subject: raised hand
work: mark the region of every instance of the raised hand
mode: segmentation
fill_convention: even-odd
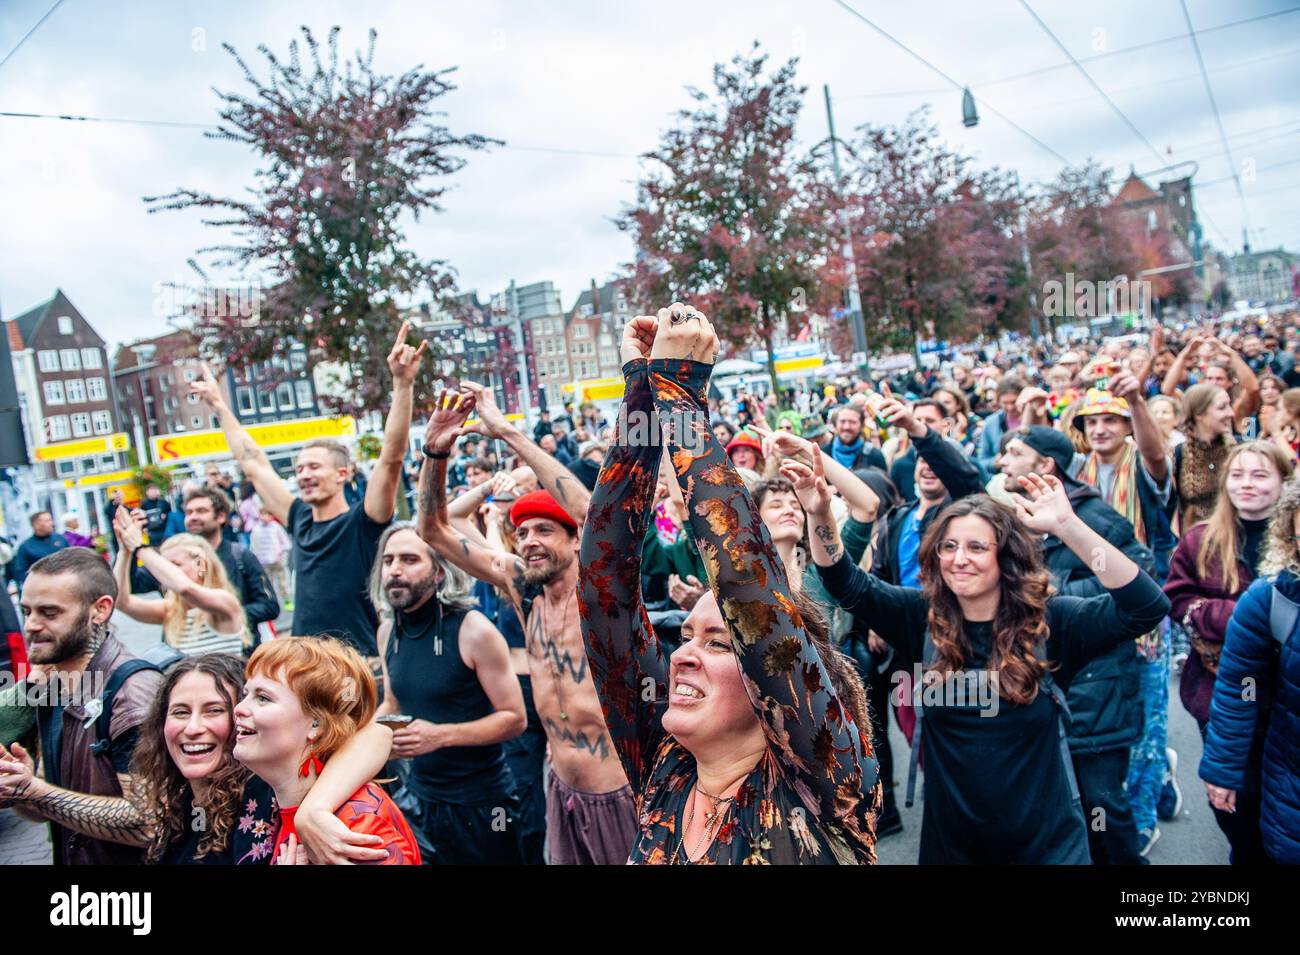
[[[1132,372],[1121,372],[1112,379],[1110,385],[1110,391],[1115,395],[1126,400],[1131,406],[1136,401],[1141,400],[1141,384]]]
[[[649,359],[658,326],[657,317],[640,315],[631,319],[624,327],[620,347],[620,359],[623,364],[635,359],[642,358]]]
[[[1013,496],[1012,502],[1022,522],[1027,529],[1039,533],[1058,535],[1060,530],[1076,518],[1063,485],[1057,477],[1050,475],[1046,477],[1036,474],[1018,477],[1019,486],[1024,489],[1028,497]]]
[[[386,360],[395,384],[400,383],[407,385],[412,384],[418,372],[421,359],[427,350],[427,340],[422,340],[418,348],[405,344],[409,329],[409,322],[403,322],[392,350]]]
[[[674,303],[669,307],[658,311],[656,332],[650,357],[658,359],[687,359],[708,364],[713,364],[720,347],[719,340],[711,324],[703,313],[681,303]]]
[[[671,600],[684,610],[691,611],[707,589],[692,575],[688,575],[685,581],[674,574],[670,574],[668,580],[668,593]]]
[[[476,382],[464,381],[461,385],[471,393],[475,400],[479,419],[477,423],[468,427],[467,430],[477,432],[493,438],[501,438],[513,427],[498,406],[490,389]]]
[[[122,549],[129,552],[137,550],[143,544],[143,537],[141,527],[128,509],[124,507],[119,507],[114,518],[114,530]]]
[[[220,385],[216,377],[208,364],[204,362],[201,366],[201,376],[189,385],[189,394],[195,394],[215,411],[225,405]]]
[[[465,423],[476,404],[475,396],[451,392],[443,392],[436,396],[434,403],[434,410],[425,429],[424,450],[427,454],[448,455],[456,440],[465,432]]]
[[[806,514],[823,515],[830,513],[831,503],[831,495],[822,464],[820,448],[813,444],[812,449],[812,468],[791,459],[783,461],[779,469],[780,475],[791,483]]]
[[[763,453],[765,460],[774,456],[783,457],[799,457],[811,461],[811,450],[812,442],[784,430],[773,431],[761,424],[753,423],[748,427],[760,436],[763,446]]]

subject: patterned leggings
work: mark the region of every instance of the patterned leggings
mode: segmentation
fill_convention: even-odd
[[[1139,831],[1154,829],[1157,817],[1157,804],[1162,788],[1167,765],[1166,749],[1170,659],[1169,623],[1168,618],[1161,623],[1159,640],[1156,645],[1154,658],[1140,657],[1139,665],[1145,724],[1143,737],[1131,750],[1126,784],[1136,826]]]

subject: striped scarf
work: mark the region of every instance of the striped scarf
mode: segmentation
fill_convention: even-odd
[[[1138,484],[1138,453],[1131,443],[1126,443],[1123,453],[1115,467],[1115,478],[1106,503],[1130,521],[1133,526],[1137,540],[1145,545],[1147,541],[1145,528],[1142,517]],[[1094,487],[1099,487],[1100,456],[1094,451],[1087,457],[1078,479]]]

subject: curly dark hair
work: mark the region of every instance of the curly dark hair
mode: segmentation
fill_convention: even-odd
[[[231,719],[231,732],[224,745],[224,760],[216,772],[208,778],[205,802],[201,807],[206,814],[207,824],[196,853],[196,860],[225,850],[238,817],[245,787],[252,773],[231,755],[236,738],[233,729],[233,711],[244,691],[244,662],[233,654],[211,653],[185,658],[167,673],[140,731],[130,766],[136,796],[146,817],[154,821],[153,841],[147,849],[146,862],[157,863],[171,844],[184,836],[194,808],[192,788],[172,760],[165,743],[164,730],[172,692],[182,678],[191,673],[202,673],[211,677]]]
[[[964,627],[964,619],[958,599],[945,582],[940,569],[939,542],[944,539],[951,521],[970,515],[985,520],[994,531],[1000,575],[1000,598],[993,624],[994,637],[987,668],[998,673],[999,697],[1023,706],[1036,699],[1042,674],[1049,668],[1047,662],[1038,658],[1036,646],[1047,637],[1046,604],[1053,591],[1037,541],[1023,526],[1011,508],[982,493],[960,499],[939,512],[920,544],[922,586],[929,600],[929,625],[936,654],[933,669],[945,673],[962,670],[972,649]]]

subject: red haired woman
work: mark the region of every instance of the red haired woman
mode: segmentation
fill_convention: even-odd
[[[303,864],[307,857],[299,845],[295,825],[296,813],[332,755],[371,721],[377,707],[377,687],[369,669],[356,651],[339,641],[300,636],[259,645],[248,662],[244,698],[234,710],[236,740],[233,756],[264,780],[274,791],[279,808],[274,846],[276,864]],[[376,783],[366,783],[335,814],[350,830],[380,837],[376,847],[388,853],[381,865],[420,865],[417,841],[401,812]]]

